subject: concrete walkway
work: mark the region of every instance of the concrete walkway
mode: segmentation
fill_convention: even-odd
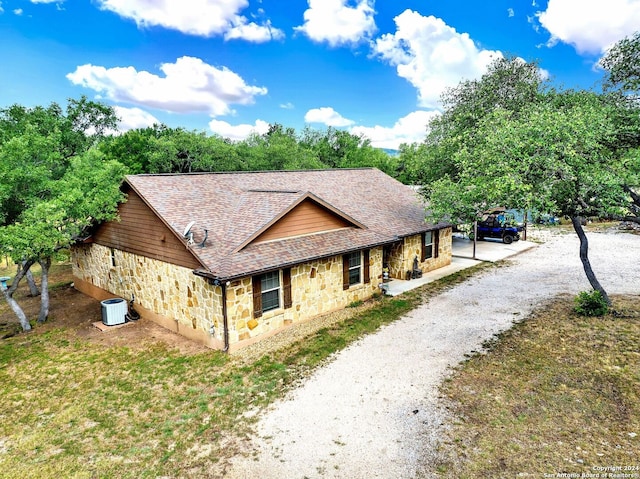
[[[389,296],[396,296],[403,293],[457,272],[484,262],[496,262],[517,254],[537,246],[536,243],[525,241],[517,241],[509,245],[504,244],[499,240],[488,239],[476,242],[476,256],[473,260],[473,241],[461,236],[454,236],[452,242],[452,261],[450,265],[424,274],[421,278],[410,280],[394,279],[384,284],[385,294]]]

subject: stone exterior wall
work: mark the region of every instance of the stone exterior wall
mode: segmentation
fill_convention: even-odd
[[[135,293],[135,306],[144,317],[147,311],[164,326],[205,343],[223,341],[221,288],[212,286],[203,278],[194,275],[191,269],[177,266],[156,260],[95,244],[73,247],[72,252],[72,266],[76,283],[87,284],[116,296],[128,299]],[[98,297],[99,292],[86,287],[84,292]],[[171,326],[170,321],[176,322]]]
[[[368,299],[378,292],[382,276],[382,247],[370,249],[370,282],[353,285],[347,290],[343,290],[343,269],[342,256],[336,256],[298,265],[291,268],[292,308],[280,308],[263,313],[261,317],[256,318],[257,324],[250,330],[249,323],[253,318],[253,304],[251,278],[245,278],[232,282],[227,288],[227,297],[230,343],[248,341],[297,322],[301,322],[320,315],[343,308],[354,302]]]
[[[390,267],[390,274],[392,278],[402,279],[406,279],[406,272],[413,270],[414,258],[418,258],[418,264],[423,273],[429,272],[450,264],[452,256],[452,230],[451,227],[439,230],[439,249],[437,258],[429,258],[420,263],[422,247],[422,235],[415,235],[404,238],[401,244],[394,245],[389,263]]]
[[[72,251],[73,271],[78,289],[101,300],[112,295],[128,299],[135,293],[136,307],[143,316],[211,347],[221,348],[224,340],[222,298],[222,287],[210,285],[206,279],[194,275],[191,269],[175,266],[156,260],[93,244],[74,247]],[[273,333],[290,324],[307,320],[319,315],[343,308],[354,302],[368,299],[378,291],[382,276],[382,247],[370,249],[370,282],[353,285],[343,291],[342,255],[297,265],[291,268],[292,308],[280,308],[266,312],[253,323],[253,301],[251,276],[230,282],[226,286],[228,329],[229,341],[233,349]]]
[[[405,265],[404,245],[404,241],[400,241],[390,246],[390,253],[388,257],[388,261],[387,265],[389,269],[389,274],[390,278],[404,279],[406,270]]]
[[[204,278],[194,275],[192,270],[96,244],[76,246],[72,250],[73,272],[78,289],[100,299],[116,296],[128,299],[135,293],[136,307],[143,317],[147,317],[170,329],[214,348],[222,348],[224,343],[222,287],[212,285]],[[262,337],[272,334],[289,325],[343,308],[354,302],[366,300],[380,291],[379,287],[382,277],[383,247],[370,249],[370,282],[357,284],[343,291],[343,264],[341,255],[293,266],[291,272],[292,307],[268,311],[258,318],[253,317],[252,277],[248,277],[230,282],[226,285],[227,312],[229,341],[233,349],[255,341]],[[403,279],[407,271],[413,269],[413,259],[421,255],[421,235],[413,235],[392,247],[389,264],[393,277]],[[419,265],[424,273],[451,264],[451,228],[440,230],[439,257],[427,259]]]

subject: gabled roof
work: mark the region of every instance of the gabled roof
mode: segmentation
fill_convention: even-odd
[[[283,210],[263,227],[247,238],[244,243],[239,246],[234,252],[238,252],[268,230],[272,226],[280,220],[281,220],[297,206],[307,200],[309,200],[321,206],[330,211],[335,215],[355,227],[362,228],[366,228],[365,226],[356,220],[350,217],[346,214],[338,210],[328,203],[309,192],[307,192],[299,196],[293,203]],[[283,191],[269,191],[270,194],[283,193]],[[264,192],[263,190],[251,190],[256,191]],[[299,192],[289,192],[294,194]]]
[[[419,196],[410,188],[374,168],[318,170],[139,175],[127,176],[126,181],[143,200],[178,236],[182,237],[185,227],[193,221],[194,244],[188,247],[208,269],[204,274],[221,279],[235,278],[315,259],[393,242],[400,238],[433,229],[437,226],[425,222],[425,210]],[[302,202],[311,200],[353,226],[255,244],[253,241]],[[208,238],[203,248],[197,245],[204,239],[204,229],[208,230]]]

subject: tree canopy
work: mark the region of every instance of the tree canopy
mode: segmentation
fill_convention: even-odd
[[[329,127],[325,131],[306,128],[299,134],[293,129],[273,123],[265,134],[254,133],[244,140],[236,142],[214,135],[161,125],[129,131],[117,136],[107,137],[101,141],[99,148],[109,158],[122,162],[132,174],[141,173],[172,173],[310,169],[335,168],[376,167],[393,176],[398,176],[398,159],[377,148],[373,147],[368,139],[348,132]]]
[[[524,64],[520,59],[499,59],[494,62],[486,75],[477,81],[463,83],[445,94],[443,114],[432,122],[425,143],[402,151],[409,154],[415,178],[424,178],[424,192],[430,204],[431,215],[436,219],[448,218],[460,222],[474,221],[482,211],[496,206],[553,213],[570,218],[581,241],[580,256],[587,276],[593,288],[601,292],[608,302],[607,294],[595,277],[588,258],[588,243],[582,227],[582,217],[593,216],[622,217],[629,209],[629,184],[637,184],[638,158],[628,144],[621,145],[619,139],[631,129],[628,120],[639,112],[618,97],[585,91],[560,91],[550,88],[539,74],[536,63]]]
[[[38,320],[42,322],[48,317],[48,268],[57,252],[73,243],[95,222],[115,217],[118,202],[123,199],[119,187],[125,171],[124,167],[116,161],[107,159],[93,147],[95,140],[116,124],[115,115],[109,107],[83,99],[79,101],[70,100],[65,112],[55,103],[46,108],[37,107],[32,109],[15,106],[0,111],[0,253],[10,257],[20,266],[10,288],[2,292],[26,331],[32,327],[13,296],[17,286],[33,264],[38,263],[42,266],[41,308]]]

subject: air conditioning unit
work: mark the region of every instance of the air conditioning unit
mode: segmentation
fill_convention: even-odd
[[[101,301],[102,313],[102,320],[103,324],[110,326],[122,324],[126,322],[127,306],[126,300],[119,298],[106,299],[108,300]]]

